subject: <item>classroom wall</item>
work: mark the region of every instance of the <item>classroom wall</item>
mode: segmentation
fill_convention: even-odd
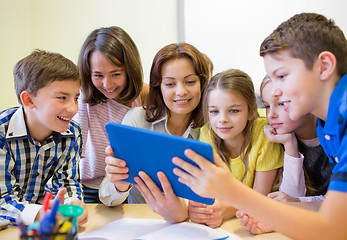
[[[1,76],[0,99],[0,111],[6,108],[18,105],[13,85],[12,69],[16,62],[37,48],[61,53],[76,63],[81,45],[88,34],[96,28],[114,25],[120,26],[127,31],[134,40],[140,52],[144,70],[144,81],[149,83],[149,71],[155,53],[162,47],[172,42],[185,41],[195,46],[210,57],[214,64],[214,73],[231,68],[237,68],[245,71],[252,77],[257,92],[265,72],[262,59],[259,55],[259,47],[264,38],[283,21],[295,14],[305,11],[319,12],[334,20],[347,35],[347,19],[345,15],[347,7],[347,0],[291,0],[289,5],[287,0],[249,0],[245,1],[227,0],[100,0],[0,0],[0,70]]]
[[[144,81],[149,83],[149,72],[152,61],[157,51],[164,46],[177,41],[177,0],[126,0],[72,0],[0,0],[0,70],[1,76],[0,99],[0,111],[12,106],[18,106],[17,98],[14,90],[12,70],[16,62],[30,53],[37,48],[60,53],[77,63],[78,55],[83,42],[89,33],[96,28],[114,25],[121,27],[133,38],[140,52],[144,71]]]
[[[237,68],[248,73],[253,80],[257,92],[259,92],[259,88],[261,81],[266,74],[264,69],[263,60],[259,55],[259,47],[263,40],[282,22],[286,20],[295,14],[303,12],[317,12],[335,20],[336,24],[347,34],[347,18],[346,16],[347,4],[346,0],[253,0],[238,1],[234,0],[186,0],[183,5],[183,9],[178,10],[183,11],[184,21],[184,32],[185,40],[194,45],[201,51],[210,57],[214,64],[214,74],[232,68]]]

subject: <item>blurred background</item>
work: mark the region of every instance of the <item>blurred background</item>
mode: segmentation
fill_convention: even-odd
[[[153,58],[157,51],[164,46],[171,43],[184,41],[193,45],[210,58],[214,65],[214,74],[230,68],[235,68],[245,71],[252,77],[257,93],[261,81],[265,73],[262,59],[259,55],[259,47],[262,41],[281,23],[296,13],[305,12],[317,12],[335,20],[338,26],[347,34],[347,20],[346,16],[347,0],[293,0],[289,1],[279,0],[213,0],[80,0],[0,0],[0,71],[1,75],[0,100],[0,111],[18,104],[14,89],[12,70],[17,61],[28,55],[35,49],[41,49],[60,53],[76,63],[81,46],[88,34],[93,30],[100,27],[118,26],[124,29],[133,38],[140,52],[144,74],[144,81],[149,83],[149,73]]]

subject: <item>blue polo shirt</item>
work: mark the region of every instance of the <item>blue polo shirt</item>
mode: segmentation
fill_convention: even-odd
[[[325,122],[318,118],[317,133],[318,137],[321,144],[332,165],[332,174],[328,190],[347,192],[347,129],[346,131],[347,123],[347,74],[345,74],[339,81],[330,98],[328,113],[327,118]]]

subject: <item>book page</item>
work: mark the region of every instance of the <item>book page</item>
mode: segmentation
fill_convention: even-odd
[[[212,228],[206,226],[206,225],[189,222],[183,222],[181,223],[173,224],[167,227],[151,233],[141,237],[138,239],[149,240],[163,239],[164,236],[166,240],[192,240],[190,239],[208,240],[215,239],[213,240],[221,239],[219,240],[226,239],[230,240],[234,239],[236,240],[240,238],[225,230],[221,228],[212,229]]]
[[[240,239],[240,238],[227,231],[220,228],[213,229],[201,224],[187,222],[172,224],[164,220],[158,219],[151,219],[129,218],[125,217],[105,225],[99,228],[78,235],[79,240],[108,240],[117,239],[128,240],[139,239],[147,240],[164,239],[181,239],[179,240],[192,239]]]

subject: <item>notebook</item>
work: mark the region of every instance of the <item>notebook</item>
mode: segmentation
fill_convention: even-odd
[[[197,140],[184,138],[182,137],[134,127],[112,122],[108,122],[105,127],[115,157],[122,159],[127,162],[127,166],[129,169],[129,177],[124,180],[135,185],[134,177],[137,176],[139,171],[145,171],[161,189],[161,185],[157,175],[158,170],[164,172],[170,182],[174,192],[177,196],[210,205],[214,203],[214,199],[202,197],[193,192],[190,188],[178,181],[178,177],[173,173],[173,169],[179,166],[172,164],[172,158],[176,156],[195,165],[197,165],[184,155],[184,151],[189,148],[213,162],[213,151],[211,145]]]

